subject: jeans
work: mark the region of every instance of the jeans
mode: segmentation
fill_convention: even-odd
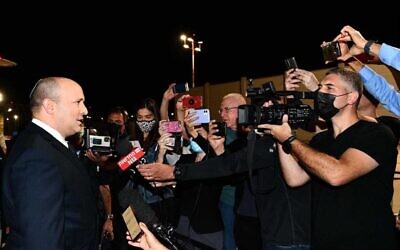
[[[220,201],[219,206],[223,220],[224,228],[224,229],[223,250],[235,250],[236,248],[235,240],[234,235],[234,227],[235,215],[233,210],[233,206],[231,206]]]

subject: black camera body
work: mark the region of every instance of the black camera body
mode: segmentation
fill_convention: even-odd
[[[246,96],[251,98],[252,105],[240,105],[238,108],[238,125],[245,125],[276,124],[281,124],[284,113],[288,115],[288,122],[292,128],[309,128],[315,121],[315,117],[313,109],[309,105],[301,103],[300,99],[311,99],[315,100],[315,92],[283,91],[276,91],[272,81],[263,84],[261,88],[254,88],[252,85],[252,81],[250,78]],[[282,97],[288,97],[291,96],[291,101],[286,104],[280,104],[278,100]],[[272,101],[273,105],[266,107],[261,106],[267,101]]]
[[[307,126],[313,119],[313,112],[312,108],[308,105],[304,104],[296,104],[292,105],[282,104],[278,104],[268,107],[260,107],[253,105],[240,105],[238,108],[238,125],[248,125],[271,124],[281,124],[282,118],[284,114],[288,114],[288,122],[292,128],[296,128],[303,127]]]
[[[114,154],[116,151],[116,147],[118,142],[120,126],[114,123],[108,123],[106,130],[102,133],[98,133],[94,134],[93,131],[97,131],[96,130],[85,128],[84,132],[85,144],[85,148],[101,154]]]
[[[254,88],[253,85],[253,80],[249,78],[248,87],[246,91],[246,97],[251,98],[253,104],[256,101],[261,99],[262,101],[267,100],[269,100],[275,97],[277,92],[274,85],[272,81],[269,81],[263,84],[261,88]]]

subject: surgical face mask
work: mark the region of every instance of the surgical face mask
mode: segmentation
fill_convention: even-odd
[[[190,139],[190,144],[192,152],[195,153],[203,153],[204,151],[202,149],[195,141],[191,140]]]
[[[340,95],[335,95],[318,91],[317,94],[315,111],[321,118],[325,120],[329,120],[339,112],[343,107],[339,109],[334,106],[334,102],[336,98],[351,93],[351,92]]]
[[[136,121],[136,123],[141,131],[144,133],[149,133],[154,127],[156,123],[157,122],[153,119],[154,120],[146,121]]]

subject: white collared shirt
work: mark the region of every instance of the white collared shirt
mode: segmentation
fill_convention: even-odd
[[[65,146],[68,148],[68,143],[62,135],[56,130],[45,123],[35,118],[33,118],[32,121],[34,123],[45,130],[46,131]]]

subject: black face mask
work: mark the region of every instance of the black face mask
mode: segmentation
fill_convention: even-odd
[[[335,98],[341,96],[349,94],[350,93],[346,93],[341,95],[336,95],[325,93],[318,91],[317,93],[315,105],[315,110],[318,115],[323,119],[325,120],[329,120],[334,116],[341,110],[337,108],[334,105]]]

